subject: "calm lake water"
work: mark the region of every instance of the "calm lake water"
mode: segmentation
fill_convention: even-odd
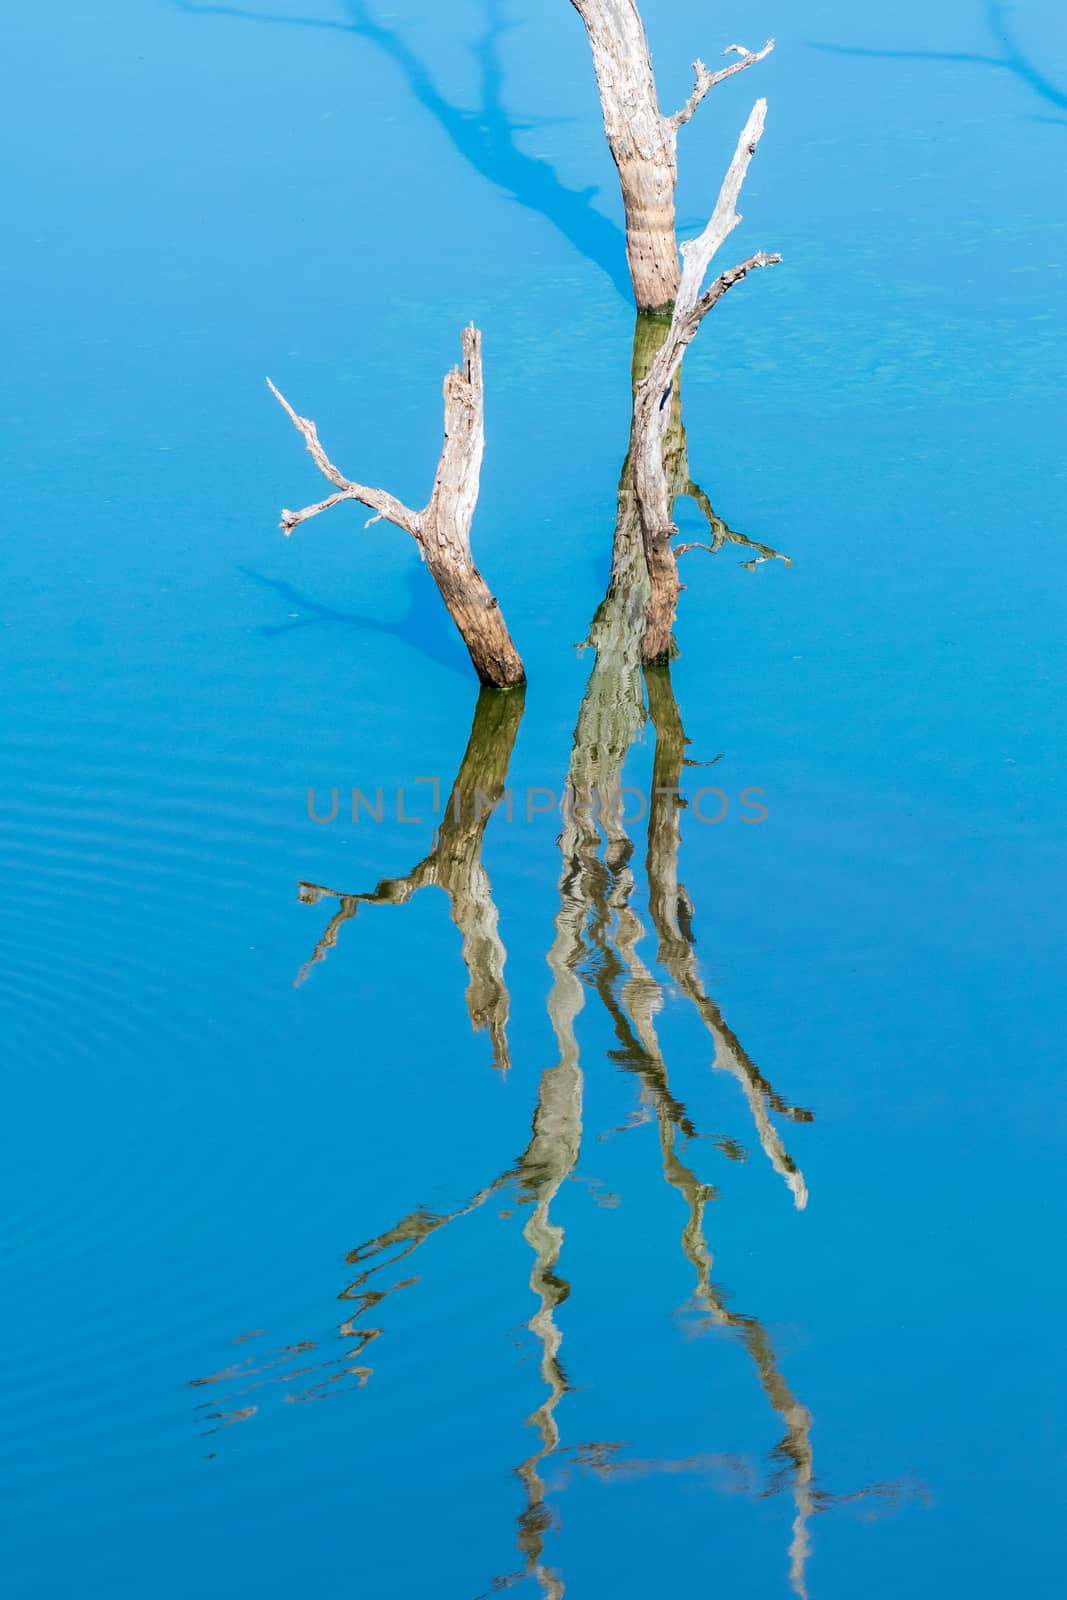
[[[260,5],[40,0],[7,10],[3,664],[2,1019],[5,1060],[2,1514],[6,1592],[19,1596],[287,1597],[666,1596],[1050,1596],[1062,1584],[1064,873],[1062,803],[1066,18],[1058,0],[705,5],[646,0],[664,104],[685,99],[693,55],[777,35],[774,57],[716,91],[681,137],[682,232],[701,227],[752,99],[771,104],[735,246],[784,254],[714,311],[685,365],[689,470],[729,525],[793,557],[746,570],[744,548],[686,556],[676,663],[643,689],[632,663],[599,680],[584,641],[606,588],[629,423],[631,337],[618,199],[581,23],[565,0],[261,0]],[[320,498],[322,482],[263,383],[269,372],[349,473],[421,504],[441,445],[440,384],[470,318],[484,330],[489,439],[473,539],[529,669],[526,701],[484,702],[411,541],[346,506],[282,539],[278,509]],[[617,827],[560,816],[559,797],[601,780],[634,790]],[[508,783],[514,804],[471,822],[466,801]],[[707,537],[695,503],[679,502],[682,533]],[[351,820],[353,786],[383,811]]]

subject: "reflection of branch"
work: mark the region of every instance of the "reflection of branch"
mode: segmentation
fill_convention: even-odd
[[[498,916],[488,875],[482,861],[482,846],[489,815],[504,796],[509,764],[523,709],[523,692],[481,691],[467,747],[430,852],[404,877],[381,880],[372,892],[350,894],[304,882],[299,889],[301,902],[312,905],[328,895],[339,900],[339,906],[296,981],[299,985],[336,944],[342,923],[355,917],[360,905],[402,905],[423,887],[437,886],[448,896],[451,918],[462,935],[464,960],[470,980],[465,1000],[474,1030],[489,1029],[495,1065],[505,1071],[510,1064],[506,1033],[510,1001],[504,978],[506,951],[498,931]]]
[[[787,1429],[774,1454],[785,1459],[796,1509],[790,1553],[790,1582],[800,1600],[806,1600],[805,1565],[809,1550],[807,1523],[814,1509],[810,1414],[794,1397],[779,1369],[769,1338],[758,1319],[730,1311],[711,1277],[712,1263],[703,1228],[705,1207],[717,1191],[700,1180],[676,1152],[677,1137],[698,1137],[685,1108],[672,1091],[654,1020],[662,1004],[662,990],[636,950],[645,930],[631,904],[634,881],[624,831],[612,835],[609,851],[615,866],[602,866],[586,839],[585,881],[592,889],[590,934],[598,958],[583,974],[609,1012],[620,1047],[620,1064],[640,1078],[645,1099],[656,1108],[665,1181],[684,1199],[689,1212],[681,1237],[682,1250],[696,1273],[695,1298],[709,1320],[738,1336],[752,1360],[761,1385]],[[649,682],[649,708],[657,733],[649,854],[649,899],[654,918],[675,889],[675,905],[682,892],[677,885],[678,828],[669,824],[678,814],[657,812],[663,779],[670,777],[669,801],[676,797],[685,744],[680,717],[668,718],[661,683]],[[661,923],[659,955],[682,990],[690,996],[715,1038],[717,1063],[727,1041],[741,1073],[764,1149],[792,1187],[799,1206],[805,1202],[804,1182],[781,1147],[762,1098],[773,1094],[703,990],[691,946],[677,933],[679,949],[666,950]]]
[[[810,1433],[812,1418],[807,1409],[796,1400],[777,1364],[777,1358],[763,1326],[757,1318],[730,1311],[711,1277],[712,1263],[703,1228],[704,1210],[713,1193],[677,1155],[675,1144],[677,1130],[669,1117],[660,1115],[660,1137],[665,1179],[686,1200],[689,1210],[681,1241],[683,1250],[696,1274],[695,1303],[703,1308],[708,1319],[738,1335],[753,1362],[761,1385],[771,1404],[786,1425],[786,1434],[773,1453],[785,1461],[796,1509],[790,1553],[792,1587],[801,1600],[806,1600],[805,1563],[810,1550],[806,1523],[817,1508],[813,1496],[814,1473]]]
[[[543,1397],[528,1419],[536,1445],[516,1469],[525,1497],[517,1522],[521,1569],[495,1579],[491,1593],[533,1579],[547,1600],[563,1600],[564,1580],[545,1560],[554,1521],[544,1463],[562,1454],[559,1405],[570,1386],[561,1357],[563,1331],[557,1316],[571,1289],[559,1269],[565,1233],[551,1212],[563,1185],[576,1172],[582,1141],[583,1087],[577,1021],[588,990],[598,996],[611,1020],[619,1047],[611,1056],[640,1081],[643,1105],[658,1123],[664,1179],[687,1203],[681,1246],[697,1277],[696,1298],[706,1318],[741,1338],[775,1410],[786,1420],[786,1437],[778,1449],[798,1507],[792,1546],[794,1588],[802,1595],[810,1456],[807,1413],[797,1405],[779,1373],[766,1335],[755,1319],[732,1313],[711,1279],[712,1261],[703,1230],[704,1210],[716,1193],[678,1155],[678,1141],[700,1137],[686,1107],[673,1091],[655,1025],[664,990],[636,951],[645,931],[634,908],[633,848],[621,806],[624,764],[645,718],[639,640],[647,583],[629,457],[620,484],[611,583],[589,634],[596,656],[577,720],[560,838],[559,904],[548,962],[552,977],[548,1008],[559,1060],[541,1076],[530,1141],[519,1159],[457,1209],[440,1214],[421,1207],[347,1255],[357,1273],[338,1295],[350,1313],[340,1327],[345,1354],[291,1371],[292,1357],[315,1347],[309,1342],[284,1352],[262,1382],[303,1383],[286,1399],[311,1401],[368,1382],[367,1350],[384,1333],[381,1309],[390,1296],[416,1283],[409,1260],[428,1240],[514,1183],[519,1204],[530,1208],[523,1236],[533,1255],[529,1283],[536,1304],[527,1325],[537,1344]],[[472,1019],[495,1008],[474,1002],[477,979],[497,977],[502,1005],[496,1060],[505,1062],[503,961],[471,936],[460,891],[483,878],[481,847],[488,810],[503,794],[522,698],[485,692],[479,701],[471,737],[431,852],[404,877],[382,880],[371,893],[344,894],[303,883],[301,897],[312,903],[331,893],[339,904],[315,952],[320,960],[362,904],[403,904],[428,883],[445,888],[464,938]],[[650,823],[650,900],[664,964],[714,1032],[717,1060],[732,1048],[767,1152],[777,1156],[768,1108],[802,1119],[808,1115],[785,1106],[743,1051],[700,984],[691,949],[678,922],[677,813],[655,795]],[[686,745],[675,706],[672,720],[648,675],[649,705],[657,734],[654,784],[678,787]],[[663,449],[673,493],[690,482],[680,396],[676,387]],[[641,320],[635,343],[634,376],[639,381],[667,327]],[[677,956],[665,944],[660,908],[673,891]],[[641,1462],[611,1462],[609,1447],[592,1446],[604,1472],[641,1470]],[[715,1140],[729,1159],[744,1159],[736,1143]],[[668,1470],[688,1470],[686,1463],[668,1463]],[[230,1368],[218,1379],[245,1376]]]
[[[582,1134],[583,1077],[575,1023],[584,1003],[582,975],[586,924],[604,882],[598,851],[603,826],[610,846],[623,840],[621,780],[624,762],[643,719],[637,628],[643,602],[641,552],[624,470],[609,592],[593,621],[589,641],[597,653],[580,709],[568,771],[559,844],[561,863],[555,933],[547,958],[553,981],[548,1000],[548,1012],[559,1054],[558,1064],[542,1076],[531,1142],[518,1165],[520,1192],[534,1199],[534,1210],[523,1233],[535,1256],[530,1285],[539,1305],[528,1325],[541,1347],[540,1373],[548,1394],[528,1421],[539,1433],[540,1446],[516,1469],[526,1488],[527,1504],[519,1519],[519,1547],[525,1558],[525,1570],[496,1579],[492,1593],[528,1576],[535,1576],[547,1600],[562,1600],[563,1581],[543,1563],[545,1538],[552,1525],[540,1463],[559,1449],[560,1432],[555,1410],[569,1386],[558,1355],[562,1336],[554,1314],[569,1293],[569,1284],[556,1272],[564,1238],[562,1227],[551,1221],[550,1205],[579,1160]]]
[[[648,593],[633,479],[633,437],[620,482],[611,581],[588,638],[597,653],[578,718],[568,778],[568,796],[586,826],[570,840],[574,858],[572,882],[583,884],[587,914],[596,902],[597,847],[601,836],[591,815],[595,807],[613,870],[619,870],[632,849],[623,825],[622,769],[644,717],[637,663],[641,606]],[[659,957],[683,993],[692,1001],[715,1043],[715,1066],[734,1073],[744,1090],[764,1152],[788,1184],[800,1208],[806,1203],[806,1186],[771,1121],[767,1107],[796,1121],[811,1121],[811,1113],[786,1105],[759,1071],[704,989],[688,929],[678,918],[686,897],[678,882],[679,812],[676,800],[687,743],[667,671],[646,669],[644,679],[657,739],[649,822],[648,870],[650,907],[659,940]],[[691,480],[679,382],[675,381],[662,435],[663,475],[669,497],[692,493],[717,522],[707,496]],[[636,395],[646,387],[646,374],[655,368],[670,330],[665,320],[638,316],[632,369]]]
[[[764,128],[766,101],[757,101],[739,140],[709,222],[700,236],[682,245],[683,267],[670,325],[646,377],[636,387],[633,420],[634,485],[639,507],[650,590],[642,652],[645,661],[667,661],[671,655],[673,626],[679,591],[676,557],[671,541],[676,531],[672,518],[672,492],[664,457],[664,443],[670,424],[669,401],[685,352],[707,314],[729,289],[753,270],[777,263],[781,257],[758,253],[718,276],[704,292],[703,283],[715,254],[741,219],[736,209],[741,188]]]
[[[510,1169],[451,1213],[437,1214],[424,1209],[416,1210],[393,1227],[349,1252],[346,1259],[351,1265],[374,1261],[338,1294],[339,1301],[356,1302],[358,1308],[341,1323],[337,1333],[342,1340],[354,1339],[356,1343],[342,1355],[296,1368],[289,1366],[292,1360],[317,1348],[316,1341],[308,1340],[285,1347],[257,1366],[255,1356],[208,1376],[189,1381],[192,1387],[259,1378],[227,1396],[234,1399],[270,1383],[288,1386],[312,1376],[316,1381],[284,1396],[289,1403],[307,1403],[340,1391],[334,1387],[353,1377],[361,1388],[372,1375],[372,1369],[359,1360],[366,1348],[384,1333],[381,1327],[359,1327],[360,1319],[397,1291],[414,1286],[418,1278],[404,1277],[379,1290],[364,1287],[375,1274],[394,1268],[420,1247],[429,1237],[458,1218],[471,1214],[508,1183],[514,1174]],[[206,1421],[225,1415],[224,1426],[249,1418],[258,1410],[254,1405],[231,1413],[208,1413]],[[264,1379],[259,1376],[276,1368],[285,1368]],[[394,1251],[381,1261],[375,1259],[388,1251]]]
[[[708,523],[712,534],[711,545],[694,541],[674,547],[676,557],[695,549],[701,549],[715,555],[725,543],[734,543],[756,551],[757,555],[751,560],[741,564],[748,570],[753,570],[755,566],[768,559],[779,559],[787,566],[793,565],[791,558],[730,528],[724,520],[717,516],[706,493],[694,481],[689,480],[682,492],[698,506]]]
[[[679,785],[686,742],[678,708],[671,687],[668,667],[646,669],[650,715],[656,730],[652,799],[649,812],[647,868],[649,883],[649,906],[659,941],[658,959],[665,965],[680,990],[691,1000],[715,1043],[715,1067],[731,1072],[740,1083],[748,1101],[764,1152],[792,1191],[798,1209],[806,1205],[807,1191],[802,1174],[786,1151],[768,1113],[767,1102],[783,1108],[704,988],[693,944],[680,924],[679,908],[686,904],[685,892],[678,880],[678,856],[680,841],[680,808]],[[810,1113],[794,1112],[798,1120],[811,1120]]]
[[[541,1347],[539,1371],[547,1392],[541,1404],[527,1420],[540,1437],[540,1446],[516,1469],[526,1489],[527,1505],[518,1518],[518,1543],[526,1561],[526,1572],[535,1575],[547,1600],[560,1600],[565,1590],[560,1577],[543,1564],[545,1536],[554,1523],[545,1501],[546,1487],[540,1471],[541,1463],[558,1449],[561,1435],[555,1409],[569,1386],[559,1355],[562,1335],[554,1314],[570,1293],[569,1283],[556,1272],[564,1238],[563,1227],[551,1221],[550,1205],[577,1163],[581,1143],[582,1080],[573,1028],[571,984],[573,971],[568,970],[554,1011],[562,1049],[561,1062],[542,1077],[534,1123],[534,1136],[518,1167],[520,1190],[534,1199],[534,1209],[524,1229],[524,1238],[535,1256],[529,1284],[539,1303],[527,1326]]]
[[[561,1600],[565,1588],[560,1577],[544,1565],[544,1543],[553,1519],[546,1505],[541,1463],[559,1447],[560,1432],[555,1409],[569,1386],[559,1356],[562,1335],[554,1315],[569,1293],[569,1284],[556,1272],[565,1234],[561,1226],[551,1220],[550,1208],[562,1185],[575,1169],[581,1148],[583,1081],[575,1022],[584,1002],[578,973],[586,902],[581,884],[578,842],[583,833],[574,818],[566,822],[561,840],[560,906],[555,921],[555,936],[547,958],[553,978],[547,1009],[559,1054],[558,1064],[542,1074],[531,1140],[517,1166],[520,1196],[533,1200],[534,1208],[523,1234],[535,1257],[529,1284],[539,1303],[528,1325],[541,1348],[540,1373],[548,1394],[528,1420],[539,1434],[540,1446],[516,1469],[526,1489],[527,1504],[519,1519],[519,1547],[526,1560],[525,1574],[536,1577],[547,1600]]]
[[[617,1034],[626,1017],[631,1018],[640,1048],[631,1047],[626,1065],[639,1073],[657,1113],[664,1178],[685,1201],[689,1212],[681,1237],[682,1250],[696,1273],[695,1301],[710,1320],[738,1335],[755,1365],[761,1386],[788,1429],[774,1453],[785,1458],[797,1511],[790,1550],[792,1587],[801,1600],[806,1596],[804,1569],[808,1552],[807,1522],[814,1509],[810,1413],[795,1399],[779,1369],[767,1334],[757,1318],[731,1312],[711,1278],[712,1260],[702,1224],[707,1203],[717,1195],[714,1187],[701,1181],[676,1152],[678,1133],[690,1138],[696,1134],[671,1091],[666,1064],[659,1045],[653,1018],[662,1001],[659,987],[635,950],[644,929],[627,901],[633,878],[629,876],[617,907],[619,917],[616,944],[628,977],[618,997],[606,992],[602,976],[597,985],[616,1021]],[[609,962],[603,961],[601,974],[609,970]]]
[[[636,951],[644,931],[633,906],[632,846],[624,824],[622,777],[624,763],[642,722],[638,653],[641,602],[647,593],[628,456],[620,484],[611,583],[589,635],[596,656],[577,721],[567,780],[561,847],[560,907],[549,961],[554,980],[548,1007],[560,1052],[560,1065],[544,1075],[533,1140],[519,1168],[533,1184],[537,1205],[524,1235],[535,1249],[534,1289],[540,1306],[530,1324],[542,1346],[541,1373],[549,1393],[531,1420],[540,1433],[540,1447],[519,1469],[527,1490],[527,1507],[520,1519],[520,1545],[526,1556],[526,1571],[496,1580],[496,1590],[533,1574],[550,1600],[562,1595],[562,1584],[543,1564],[545,1534],[552,1525],[539,1465],[561,1446],[556,1409],[568,1385],[559,1360],[560,1333],[553,1314],[568,1290],[556,1271],[563,1235],[550,1221],[549,1205],[565,1175],[577,1164],[581,1133],[581,1082],[575,1025],[584,986],[593,990],[608,1012],[620,1048],[612,1057],[641,1080],[643,1101],[654,1108],[659,1125],[664,1177],[686,1200],[689,1215],[682,1236],[683,1251],[697,1273],[697,1296],[711,1319],[739,1335],[755,1364],[760,1382],[787,1425],[783,1449],[793,1464],[791,1479],[798,1509],[791,1551],[794,1590],[803,1597],[811,1464],[808,1413],[796,1403],[779,1371],[764,1331],[756,1320],[731,1313],[711,1280],[711,1258],[703,1233],[704,1208],[716,1192],[679,1159],[676,1137],[698,1137],[685,1107],[674,1094],[654,1026],[663,991]],[[779,1144],[760,1090],[770,1091],[701,987],[690,946],[677,934],[689,963],[674,960],[660,928],[660,957],[712,1029],[719,1056],[728,1040],[752,1070],[744,1080],[755,1096],[754,1113],[763,1144],[802,1202],[803,1185]],[[677,883],[678,830],[664,826],[661,807],[650,821],[650,901],[654,909]],[[676,793],[686,746],[679,717],[673,741],[650,681],[649,706],[657,732],[655,786],[671,775]],[[664,439],[665,470],[677,491],[689,481],[679,397],[675,394]],[[634,363],[635,382],[656,357],[654,333],[639,321]]]
[[[662,990],[635,950],[645,931],[630,902],[635,883],[628,858],[613,874],[614,882],[607,884],[591,929],[599,959],[590,980],[610,1017],[619,1047],[616,1058],[621,1066],[641,1079],[644,1100],[688,1140],[700,1137],[685,1106],[671,1091],[666,1065],[659,1048],[653,1019],[662,1006]]]

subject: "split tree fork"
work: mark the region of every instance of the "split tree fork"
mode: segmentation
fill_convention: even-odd
[[[661,113],[648,43],[636,0],[571,0],[589,34],[607,140],[618,171],[625,214],[629,268],[638,312],[670,315],[670,326],[654,363],[636,390],[632,444],[634,484],[650,584],[641,654],[646,663],[669,661],[674,649],[672,633],[680,588],[672,539],[678,531],[671,518],[672,488],[665,442],[670,424],[670,397],[678,382],[682,358],[706,315],[728,290],[756,269],[778,263],[780,256],[757,252],[704,286],[713,258],[741,218],[736,209],[740,191],[765,124],[766,101],[757,101],[742,133],[709,222],[700,237],[679,245],[676,234],[677,134],[714,86],[764,59],[775,46],[771,38],[757,52],[735,44],[722,53],[740,58],[713,75],[700,59],[694,62],[695,85],[685,105],[671,116]]]
[[[670,311],[678,293],[680,277],[675,221],[678,130],[689,122],[708,92],[726,79],[764,59],[775,46],[770,38],[758,52],[733,43],[722,53],[740,58],[712,74],[701,59],[694,61],[695,88],[684,106],[669,116],[661,112],[648,42],[636,0],[571,0],[589,34],[607,140],[619,174],[625,217],[628,261],[638,310],[655,312]]]
[[[447,374],[444,383],[445,417],[443,447],[430,499],[424,510],[412,510],[388,492],[346,479],[325,453],[313,421],[298,415],[268,377],[267,384],[302,435],[317,467],[336,490],[324,500],[297,511],[282,510],[281,526],[287,535],[302,522],[346,500],[354,500],[376,513],[369,521],[387,520],[411,534],[465,643],[480,681],[486,686],[512,688],[524,682],[524,667],[511,639],[498,602],[475,563],[471,552],[470,529],[478,497],[484,444],[484,396],[480,332],[471,324],[462,332],[462,363]]]
[[[638,310],[671,312],[664,343],[635,396],[632,444],[635,494],[650,585],[640,654],[647,663],[669,660],[679,591],[669,477],[663,451],[671,415],[670,396],[678,381],[683,354],[712,306],[753,270],[777,263],[781,257],[758,252],[703,286],[714,256],[741,219],[735,205],[764,126],[767,102],[758,100],[745,126],[708,225],[698,238],[682,245],[680,268],[674,209],[677,132],[715,84],[764,58],[774,46],[770,39],[759,52],[729,45],[741,58],[713,75],[697,60],[695,89],[681,110],[666,118],[659,110],[648,44],[635,0],[572,0],[589,32],[608,141],[619,171],[626,214],[628,255]],[[484,685],[507,689],[524,682],[524,669],[496,600],[473,560],[469,534],[477,501],[484,442],[484,413],[481,336],[472,323],[463,333],[463,363],[445,379],[445,440],[430,501],[422,511],[412,510],[387,492],[347,480],[322,449],[314,422],[297,414],[268,378],[271,389],[303,436],[314,461],[336,490],[324,501],[281,515],[284,532],[344,500],[358,501],[413,535]]]

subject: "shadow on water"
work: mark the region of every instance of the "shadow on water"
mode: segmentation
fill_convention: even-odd
[[[504,105],[500,40],[516,23],[506,16],[504,0],[484,0],[485,28],[480,38],[469,47],[480,73],[480,103],[472,109],[448,99],[424,61],[396,29],[377,21],[365,0],[340,0],[351,21],[289,16],[237,5],[199,3],[195,0],[169,0],[180,11],[196,15],[214,15],[262,23],[334,31],[367,40],[383,52],[402,73],[412,94],[437,120],[459,154],[484,177],[526,209],[537,212],[551,222],[579,253],[602,269],[617,290],[629,302],[633,295],[626,267],[625,242],[621,229],[593,205],[599,186],[576,190],[566,187],[546,160],[528,155],[519,148],[516,135],[549,125],[555,118],[513,118]]]
[[[679,876],[685,771],[692,763],[669,667],[642,668],[640,639],[649,583],[628,453],[619,487],[611,578],[587,640],[595,656],[577,719],[561,806],[556,916],[547,961],[552,979],[547,1004],[557,1060],[540,1077],[529,1140],[524,1151],[452,1211],[415,1210],[346,1255],[355,1275],[337,1294],[345,1308],[336,1355],[305,1339],[192,1381],[192,1388],[221,1385],[224,1398],[198,1406],[203,1433],[213,1435],[257,1414],[256,1390],[281,1384],[286,1402],[304,1403],[361,1387],[374,1375],[367,1354],[384,1332],[383,1309],[392,1296],[417,1284],[411,1259],[427,1242],[492,1199],[508,1197],[524,1219],[533,1310],[527,1324],[536,1351],[543,1398],[527,1420],[534,1446],[515,1469],[523,1504],[516,1520],[519,1566],[493,1577],[487,1595],[532,1582],[548,1600],[563,1600],[565,1577],[551,1564],[548,1541],[559,1521],[553,1503],[576,1471],[609,1481],[653,1473],[687,1475],[754,1496],[788,1494],[793,1504],[786,1562],[792,1593],[806,1600],[812,1517],[850,1500],[897,1502],[912,1485],[872,1485],[849,1495],[830,1494],[816,1479],[812,1415],[790,1386],[765,1325],[751,1313],[734,1310],[715,1277],[705,1221],[718,1192],[687,1159],[689,1145],[704,1139],[727,1161],[748,1159],[738,1138],[702,1133],[675,1089],[656,1023],[670,993],[684,1002],[708,1037],[712,1067],[738,1084],[757,1143],[799,1210],[808,1203],[806,1181],[784,1142],[779,1122],[799,1131],[814,1115],[786,1101],[753,1061],[704,984],[693,934],[694,906]],[[637,1090],[629,1120],[600,1138],[654,1125],[660,1177],[677,1198],[678,1246],[693,1288],[682,1310],[689,1332],[722,1331],[736,1340],[782,1431],[761,1474],[735,1455],[708,1453],[677,1459],[635,1459],[616,1441],[564,1443],[561,1405],[573,1386],[562,1357],[564,1331],[557,1314],[578,1288],[561,1271],[566,1233],[552,1212],[563,1185],[576,1177],[583,1144],[584,1073],[577,1020],[587,1001],[603,1007],[616,1041],[608,1057]],[[523,708],[521,693],[482,690],[459,771],[427,854],[406,874],[361,893],[302,882],[300,901],[336,905],[299,982],[334,949],[342,930],[364,907],[401,906],[423,887],[442,888],[462,938],[471,1025],[489,1032],[494,1066],[509,1066],[505,950],[481,849],[493,810],[506,803],[508,769]],[[625,807],[624,767],[634,743],[649,722],[655,737],[642,883]],[[665,447],[673,500],[692,491],[679,384],[675,385]],[[639,318],[634,351],[634,381],[647,371],[667,326]],[[775,554],[727,528],[706,505],[714,550],[729,542]],[[418,992],[415,957],[397,972],[397,992]],[[645,889],[648,927],[634,899]]]
[[[811,48],[843,55],[894,60],[916,60],[990,67],[1011,73],[1043,100],[1060,110],[1067,111],[1067,91],[1055,84],[1022,50],[1012,32],[1007,15],[1013,8],[999,0],[984,0],[983,13],[988,32],[1002,53],[987,55],[971,52],[931,51],[913,48],[885,49],[853,47],[823,42],[812,42]],[[1059,118],[1044,118],[1057,125],[1067,126],[1067,120]]]
[[[285,580],[271,578],[251,568],[239,565],[238,570],[246,577],[275,592],[290,609],[285,622],[259,625],[258,631],[264,638],[275,638],[321,624],[337,624],[399,640],[426,656],[436,664],[467,679],[471,676],[469,658],[447,618],[420,563],[413,561],[405,568],[404,578],[407,589],[407,608],[403,619],[390,623],[373,616],[343,611],[324,605],[299,591]]]

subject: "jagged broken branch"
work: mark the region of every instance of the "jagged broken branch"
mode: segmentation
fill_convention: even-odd
[[[430,499],[423,510],[413,510],[388,492],[347,479],[326,454],[313,421],[298,414],[268,377],[268,385],[302,436],[317,467],[337,492],[298,511],[282,510],[281,527],[288,536],[298,525],[346,500],[359,502],[375,513],[371,520],[389,520],[412,536],[465,643],[481,682],[497,687],[512,687],[524,681],[524,667],[512,642],[498,602],[475,563],[471,551],[470,530],[477,501],[484,444],[484,405],[481,335],[472,323],[462,333],[463,361],[444,378],[444,443]]]

